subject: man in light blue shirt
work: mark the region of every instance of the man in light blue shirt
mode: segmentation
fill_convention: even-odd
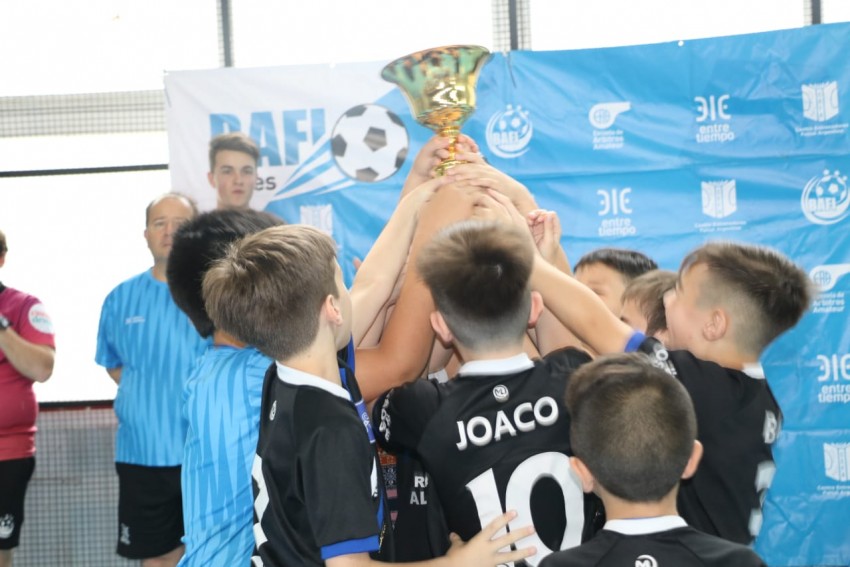
[[[145,238],[154,260],[153,267],[120,284],[108,295],[103,304],[97,341],[96,362],[105,368],[118,385],[114,406],[118,422],[116,441],[116,467],[119,477],[119,523],[117,553],[123,557],[143,560],[143,566],[174,566],[183,552],[181,538],[183,534],[180,485],[179,481],[185,437],[181,400],[184,382],[208,343],[197,334],[186,315],[173,302],[166,280],[166,267],[174,234],[179,226],[197,215],[194,203],[182,194],[168,193],[152,201],[146,210]]]

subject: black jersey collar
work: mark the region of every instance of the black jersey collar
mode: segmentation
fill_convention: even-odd
[[[679,516],[659,516],[657,517],[607,520],[603,529],[620,533],[626,535],[640,535],[660,532],[688,526],[685,520]]]
[[[310,386],[324,390],[331,394],[351,402],[351,398],[347,390],[338,385],[317,376],[286,366],[276,361],[278,378],[283,382],[293,386]]]
[[[513,374],[533,368],[534,364],[525,352],[508,358],[484,360],[476,360],[465,363],[458,371],[458,375],[484,375],[488,376]]]

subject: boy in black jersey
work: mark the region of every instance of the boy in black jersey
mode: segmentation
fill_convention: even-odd
[[[683,482],[678,497],[678,510],[689,524],[705,532],[749,545],[761,529],[761,506],[775,470],[771,448],[780,430],[781,414],[758,361],[763,349],[784,331],[794,326],[808,307],[812,288],[805,273],[779,252],[767,248],[732,242],[711,242],[693,251],[683,260],[675,289],[665,297],[667,323],[671,340],[681,351],[667,351],[659,341],[641,336],[611,314],[591,291],[542,261],[536,261],[531,280],[533,289],[540,291],[548,308],[582,340],[602,354],[641,349],[678,379],[694,399],[698,428],[698,438],[706,449],[702,464],[692,479]]]
[[[438,309],[431,316],[432,325],[442,342],[453,345],[464,363],[455,378],[443,384],[422,379],[391,391],[377,401],[372,419],[380,423],[379,441],[388,451],[412,451],[423,464],[435,486],[449,529],[467,538],[507,509],[517,508],[519,515],[513,526],[534,523],[537,533],[530,540],[539,552],[527,561],[534,566],[548,552],[580,544],[584,521],[583,495],[577,479],[570,472],[569,418],[562,401],[568,377],[575,367],[590,360],[586,354],[573,348],[548,353],[544,360],[532,361],[524,352],[523,339],[529,325],[534,325],[542,309],[541,297],[527,287],[535,250],[528,230],[492,222],[469,221],[451,226],[433,239],[421,253],[417,265]]]
[[[266,378],[263,389],[259,438],[253,472],[256,517],[254,532],[258,549],[252,563],[259,566],[367,566],[375,564],[370,556],[391,557],[392,552],[377,455],[369,440],[371,429],[365,409],[354,406],[361,399],[353,373],[339,374],[336,352],[348,343],[351,332],[351,302],[336,259],[336,246],[329,236],[308,226],[292,225],[270,228],[242,239],[204,275],[203,289],[206,308],[215,325],[277,361]],[[437,566],[494,565],[527,557],[533,550],[501,553],[497,551],[531,532],[527,529],[490,540],[514,515],[505,514],[465,545],[456,540],[448,556],[420,565]]]
[[[691,477],[697,468],[703,448],[696,438],[696,418],[689,394],[671,375],[653,365],[644,354],[608,355],[574,372],[567,391],[567,403],[572,418],[571,439],[575,455],[570,460],[586,491],[595,491],[604,502],[608,517],[605,528],[590,541],[578,547],[550,555],[541,562],[540,567],[582,566],[589,567],[612,567],[624,565],[652,565],[686,567],[765,567],[765,563],[749,548],[690,528],[677,513],[676,497],[679,480]]]

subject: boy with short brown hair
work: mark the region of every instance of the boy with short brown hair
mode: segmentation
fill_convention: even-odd
[[[680,480],[693,476],[702,455],[702,445],[696,440],[697,424],[693,404],[687,391],[676,379],[654,365],[642,353],[605,356],[575,372],[567,391],[567,404],[572,415],[571,438],[575,454],[570,462],[581,479],[585,491],[593,491],[602,498],[609,516],[604,529],[588,542],[576,548],[555,553],[543,560],[541,567],[580,565],[603,567],[626,565],[674,565],[678,567],[765,567],[764,562],[748,547],[700,532],[690,526],[677,514],[676,497]]]
[[[392,558],[391,538],[376,453],[370,442],[371,429],[367,414],[360,416],[353,402],[361,397],[353,373],[340,376],[336,353],[349,342],[351,331],[351,304],[336,257],[336,245],[326,234],[307,226],[291,225],[267,229],[236,243],[227,256],[206,273],[203,288],[207,310],[215,325],[278,361],[266,376],[261,413],[260,434],[254,468],[257,553],[254,562],[268,566],[309,565],[334,567],[375,565],[369,555]],[[448,556],[416,566],[494,565],[527,557],[533,550],[498,553],[500,549],[531,533],[527,529],[489,540],[512,516],[504,515],[464,546],[455,545]]]
[[[683,260],[675,290],[666,295],[666,318],[672,340],[687,351],[667,351],[661,343],[634,330],[612,316],[593,293],[544,262],[536,261],[531,286],[540,291],[548,308],[578,336],[600,353],[641,350],[680,380],[694,399],[700,440],[705,447],[704,462],[692,479],[683,483],[678,497],[679,511],[689,524],[700,530],[749,545],[760,530],[762,499],[772,480],[775,469],[771,447],[779,432],[781,415],[758,360],[764,348],[781,333],[797,324],[811,301],[812,287],[804,271],[776,250],[742,243],[712,242],[698,248]]]

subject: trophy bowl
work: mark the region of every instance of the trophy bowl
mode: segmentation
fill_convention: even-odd
[[[450,139],[448,150],[450,155],[436,167],[437,175],[443,175],[447,169],[462,162],[456,159],[456,142],[462,125],[475,110],[476,102],[475,86],[481,69],[488,60],[490,53],[486,48],[472,45],[451,45],[419,51],[397,59],[384,67],[381,73],[382,78],[397,85],[408,101],[413,117],[417,122]]]

